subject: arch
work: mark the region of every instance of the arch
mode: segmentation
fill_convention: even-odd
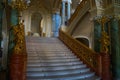
[[[74,36],[74,38],[82,43],[88,47],[91,48],[91,43],[89,38],[85,36]]]
[[[41,23],[42,17],[40,13],[36,12],[32,14],[31,19],[31,30],[33,34],[37,34],[41,35]]]

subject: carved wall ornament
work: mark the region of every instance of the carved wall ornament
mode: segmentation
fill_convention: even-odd
[[[100,41],[101,43],[101,52],[106,52],[107,54],[109,50],[108,47],[110,44],[110,42],[109,37],[107,33],[103,31],[101,37]]]
[[[101,38],[100,40],[101,44],[101,52],[109,53],[107,52],[109,51],[108,47],[110,44],[110,39],[106,31],[105,30],[105,24],[111,19],[107,18],[109,17],[103,16],[97,20],[101,26],[102,27]]]
[[[24,32],[24,27],[23,23],[21,23],[13,27],[15,37],[14,42],[15,40],[15,46],[13,51],[15,54],[19,54],[23,53],[25,46],[24,47],[25,43]]]
[[[14,54],[21,54],[25,52],[25,46],[26,48],[25,43],[25,37],[24,26],[23,22],[24,24],[24,19],[21,23],[21,15],[22,11],[26,9],[27,7],[27,3],[25,1],[19,0],[14,0],[16,1],[12,1],[11,5],[13,9],[14,8],[18,10],[18,24],[15,26],[13,26],[14,36],[15,45],[13,51]]]

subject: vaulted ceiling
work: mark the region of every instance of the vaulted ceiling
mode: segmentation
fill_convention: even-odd
[[[44,11],[43,10],[47,12],[52,12],[52,10],[56,9],[54,8],[59,8],[61,1],[62,0],[31,0],[30,7],[30,9],[34,9],[35,11],[35,8],[38,12],[39,10],[42,11],[40,10]]]
[[[32,11],[40,11],[45,12],[42,14],[47,13],[52,13],[53,10],[57,10],[60,9],[61,1],[63,0],[31,0],[30,7],[28,8]],[[80,1],[81,0],[72,0],[72,8],[76,8],[76,7]]]

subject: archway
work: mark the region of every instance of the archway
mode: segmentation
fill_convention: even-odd
[[[80,41],[82,43],[88,47],[89,47],[89,40],[85,38],[76,38],[76,40]]]
[[[75,36],[74,38],[88,47],[91,48],[91,43],[89,38],[85,36]]]
[[[31,31],[33,36],[41,36],[42,31],[41,24],[42,17],[40,13],[33,13],[31,19]]]

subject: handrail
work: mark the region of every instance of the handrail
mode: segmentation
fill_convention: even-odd
[[[82,0],[82,2],[80,3],[75,11],[69,20],[68,23],[71,23],[78,14],[80,10],[84,7],[88,0]]]
[[[101,62],[101,55],[98,54],[92,50],[87,47],[86,46],[75,39],[73,38],[69,35],[61,30],[59,32],[59,36],[60,40],[61,40],[76,54],[74,55],[78,55],[76,56],[81,59],[82,61],[83,59],[83,62],[87,64],[89,68],[90,67],[92,70],[93,71],[95,71],[97,75],[101,76],[101,72],[102,68],[101,65],[102,67]]]

